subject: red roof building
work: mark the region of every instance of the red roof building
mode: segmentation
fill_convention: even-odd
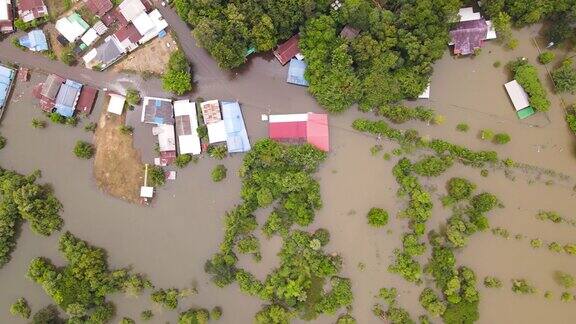
[[[47,16],[48,14],[48,10],[43,0],[18,0],[18,14],[21,19],[25,22],[29,22],[36,19]]]
[[[279,45],[273,53],[282,65],[284,65],[290,61],[294,56],[300,52],[299,45],[298,47],[299,40],[299,36],[297,33],[285,42]]]
[[[86,114],[90,114],[92,110],[98,93],[97,89],[87,86],[83,86],[81,91],[75,108],[78,112]]]
[[[88,10],[95,15],[102,17],[103,16],[110,11],[113,7],[113,3],[109,0],[85,0],[84,2]]]
[[[329,151],[329,139],[328,116],[325,114],[306,113],[308,114],[269,115],[269,137],[275,140],[285,142],[294,142],[299,143],[306,142],[313,145],[319,149],[325,151]]]
[[[14,18],[13,13],[13,9],[12,0],[0,0],[0,6],[3,6],[0,9],[0,33],[10,33],[14,31],[13,20]]]

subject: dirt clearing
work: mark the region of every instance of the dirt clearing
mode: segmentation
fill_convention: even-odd
[[[169,33],[164,37],[158,37],[154,39],[147,44],[141,47],[129,54],[113,67],[112,70],[116,72],[134,72],[138,73],[149,72],[155,74],[162,74],[171,54],[179,48],[174,38]]]

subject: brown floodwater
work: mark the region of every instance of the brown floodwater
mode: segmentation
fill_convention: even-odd
[[[448,53],[435,65],[431,100],[409,103],[429,105],[447,118],[442,126],[429,126],[422,123],[409,123],[401,127],[415,127],[423,135],[443,138],[476,149],[493,149],[503,156],[567,174],[571,179],[546,185],[541,181],[529,181],[534,175],[515,171],[516,180],[512,181],[500,171],[492,170],[487,178],[480,177],[479,170],[457,165],[441,177],[422,180],[423,185],[434,189],[434,214],[427,227],[435,230],[451,215],[437,200],[445,191],[444,184],[451,176],[464,176],[476,182],[479,189],[495,193],[506,206],[490,214],[491,224],[528,236],[523,241],[505,240],[487,232],[474,235],[466,248],[457,253],[457,263],[475,269],[480,283],[486,275],[498,276],[505,284],[503,289],[488,290],[479,283],[481,323],[572,323],[576,317],[575,304],[559,301],[561,290],[551,277],[556,269],[576,274],[576,256],[550,253],[545,247],[535,250],[529,246],[530,237],[563,243],[576,242],[576,228],[563,224],[546,223],[533,218],[539,209],[552,210],[571,218],[576,207],[574,184],[575,140],[566,126],[558,97],[551,94],[552,110],[521,122],[517,119],[503,87],[508,78],[505,68],[491,66],[496,60],[505,63],[518,56],[525,56],[534,63],[537,52],[530,39],[539,30],[535,27],[517,32],[521,44],[515,51],[507,51],[489,41],[478,58],[453,59]],[[217,162],[206,157],[178,173],[178,179],[158,191],[158,196],[151,208],[131,205],[100,193],[92,177],[92,162],[76,159],[71,151],[76,140],[92,138],[81,125],[76,128],[52,125],[43,130],[32,129],[31,118],[42,116],[31,98],[31,87],[45,76],[35,72],[31,83],[18,85],[0,127],[1,134],[8,138],[8,146],[0,152],[0,165],[25,173],[41,168],[44,182],[51,183],[64,206],[65,229],[108,251],[110,266],[114,268],[129,266],[146,275],[160,288],[198,286],[199,294],[182,300],[178,312],[193,307],[223,306],[224,315],[220,323],[250,323],[262,304],[258,299],[243,295],[235,284],[222,290],[212,285],[203,270],[204,262],[217,250],[222,237],[224,212],[239,202],[240,181],[237,175],[243,156],[237,155],[222,161],[229,170],[229,178],[215,185],[210,178],[210,170]],[[397,186],[391,172],[394,162],[370,155],[370,147],[380,143],[388,153],[398,145],[355,132],[349,127],[355,118],[372,116],[352,110],[330,118],[332,152],[316,176],[320,180],[324,205],[310,229],[327,228],[332,235],[327,251],[341,253],[344,260],[343,275],[352,278],[354,295],[353,313],[359,323],[378,323],[370,311],[380,287],[397,287],[400,293],[399,302],[416,317],[424,312],[417,300],[422,287],[417,287],[388,272],[393,249],[399,247],[401,234],[407,230],[407,221],[391,217],[389,225],[381,230],[367,226],[365,215],[370,207],[383,207],[393,216],[404,207],[404,202],[396,199]],[[262,113],[322,111],[305,89],[285,83],[286,68],[264,57],[255,57],[241,74],[231,79],[215,76],[199,84],[198,96],[208,99],[236,99],[241,102],[251,141],[266,137],[266,125],[259,120]],[[57,250],[57,236],[45,238],[32,234],[25,223],[10,263],[0,270],[0,323],[25,323],[9,315],[8,306],[19,296],[26,297],[35,311],[51,302],[43,290],[24,276],[33,256],[47,256],[59,265],[64,262]],[[142,310],[152,308],[158,311],[152,323],[176,322],[177,312],[161,311],[154,307],[146,295],[136,299],[117,295],[112,297],[118,308],[118,315],[138,319]],[[279,262],[275,255],[282,244],[278,238],[262,245],[263,261],[256,265],[248,257],[242,256],[240,262],[262,279]],[[146,162],[152,162],[153,140],[150,127],[139,124],[137,110],[128,116],[128,122],[135,126],[136,144]],[[484,127],[511,134],[512,143],[500,146],[478,140],[477,132]],[[511,278],[526,278],[539,289],[538,295],[524,296],[514,295],[509,288]],[[462,121],[472,126],[468,133],[458,133],[454,127]],[[321,317],[314,323],[334,323],[336,317]],[[100,99],[90,120],[95,121],[102,108]],[[546,300],[542,295],[545,290],[553,291],[554,299]],[[541,80],[547,80],[544,68],[539,65]],[[267,215],[262,211],[257,219],[262,223]]]

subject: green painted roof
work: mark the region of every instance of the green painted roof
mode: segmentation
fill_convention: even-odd
[[[527,118],[535,114],[535,110],[530,106],[527,107],[522,109],[518,111],[517,112],[518,118],[523,119]]]
[[[76,22],[84,28],[87,29],[91,28],[90,27],[82,18],[78,13],[74,12],[68,18],[70,21],[75,22]]]

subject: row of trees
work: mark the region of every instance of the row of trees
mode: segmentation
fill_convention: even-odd
[[[255,321],[259,323],[287,323],[289,319],[298,316],[304,319],[314,319],[321,313],[334,314],[340,308],[350,305],[352,301],[351,283],[349,279],[338,277],[342,262],[340,257],[326,254],[322,249],[329,242],[329,233],[321,228],[313,233],[291,229],[294,224],[305,227],[313,223],[315,210],[321,208],[321,201],[318,183],[312,176],[325,157],[325,153],[309,145],[288,146],[266,139],[256,143],[252,149],[245,157],[240,172],[242,180],[242,204],[226,213],[224,239],[220,246],[220,251],[207,261],[205,269],[212,277],[213,282],[221,287],[236,281],[243,292],[259,298],[268,303],[256,316]],[[278,255],[280,259],[280,265],[269,274],[264,281],[260,281],[251,273],[237,267],[238,259],[235,252],[252,254],[258,261],[260,245],[257,238],[252,234],[258,225],[253,214],[257,209],[273,206],[273,210],[261,229],[266,236],[279,235],[284,239],[282,250]],[[329,280],[331,284],[329,291],[325,291],[324,283]]]
[[[509,67],[516,81],[522,86],[529,96],[530,105],[535,109],[539,111],[548,111],[551,104],[547,97],[547,93],[538,76],[538,71],[533,65],[529,64],[527,60],[523,59],[519,59],[509,63]]]
[[[28,221],[32,231],[39,235],[48,236],[62,228],[63,221],[59,214],[62,208],[61,204],[47,185],[42,185],[35,183],[40,176],[40,172],[37,171],[28,176],[22,175],[13,171],[7,170],[0,168],[0,267],[4,266],[10,259],[10,255],[16,244],[16,235],[19,225],[23,221]]]

